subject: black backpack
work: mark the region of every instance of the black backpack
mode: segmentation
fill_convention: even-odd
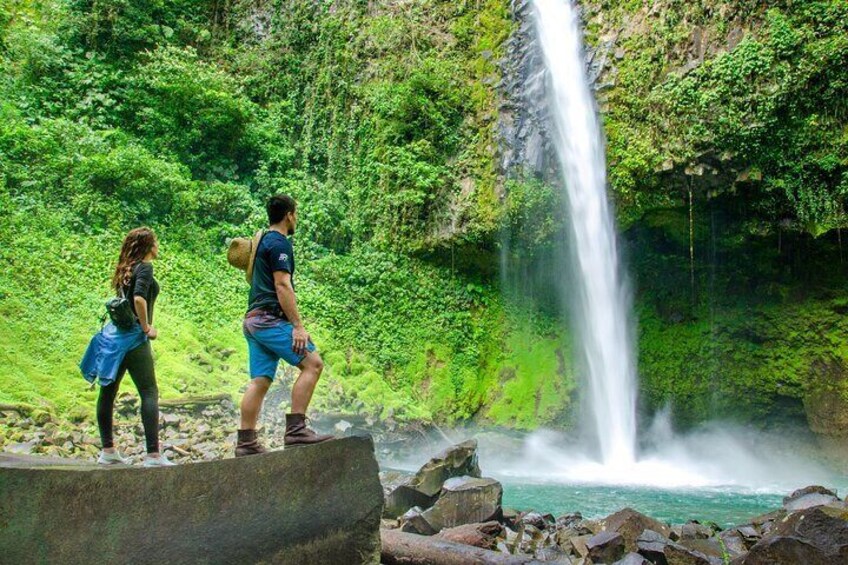
[[[105,304],[108,316],[112,322],[117,328],[125,330],[131,329],[136,322],[136,316],[129,301],[126,297],[122,285],[120,291],[120,296],[114,297],[108,300]]]

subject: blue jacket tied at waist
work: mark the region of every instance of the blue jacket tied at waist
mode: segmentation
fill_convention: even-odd
[[[80,368],[84,378],[92,384],[96,379],[101,386],[107,386],[115,381],[119,369],[127,353],[143,344],[148,339],[138,323],[128,330],[119,329],[110,322],[104,326],[102,330],[93,336],[80,364]]]

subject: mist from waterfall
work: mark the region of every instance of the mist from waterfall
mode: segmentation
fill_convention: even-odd
[[[570,0],[533,0],[533,12],[538,36],[549,77],[550,105],[554,143],[566,192],[564,202],[572,239],[570,265],[574,287],[562,288],[565,299],[572,301],[581,356],[587,373],[588,403],[602,461],[605,465],[624,467],[636,460],[636,379],[628,317],[631,311],[629,292],[622,276],[613,215],[606,193],[606,169],[604,144],[594,100],[589,88],[582,45],[581,26],[577,11]]]

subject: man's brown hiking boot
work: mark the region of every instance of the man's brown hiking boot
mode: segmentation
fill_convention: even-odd
[[[307,420],[304,414],[286,414],[286,429],[284,437],[284,446],[289,447],[315,444],[335,439],[333,435],[324,435],[318,434],[306,426]]]
[[[256,429],[249,429],[245,430],[238,430],[238,438],[234,456],[239,457],[265,453],[266,451],[258,440],[258,435]]]

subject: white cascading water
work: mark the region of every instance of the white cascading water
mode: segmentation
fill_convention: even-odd
[[[583,53],[580,20],[571,0],[533,0],[535,20],[547,70],[550,74],[550,103],[555,145],[566,190],[566,201],[573,239],[572,266],[576,288],[566,290],[579,295],[575,302],[579,338],[588,372],[589,401],[603,464],[619,468],[634,463],[636,454],[636,379],[628,317],[631,305],[620,267],[613,215],[607,198],[605,151],[598,118],[588,82]]]
[[[573,233],[572,260],[576,287],[564,289],[575,301],[579,335],[588,370],[590,401],[601,459],[569,435],[541,429],[524,438],[519,449],[509,449],[509,439],[481,437],[481,450],[488,469],[514,484],[545,483],[619,485],[688,491],[702,489],[730,492],[785,493],[801,484],[837,485],[832,472],[817,463],[808,435],[789,438],[785,432],[771,433],[714,421],[682,435],[673,433],[668,410],[660,412],[642,436],[643,449],[636,453],[636,372],[629,330],[631,304],[619,262],[613,215],[607,199],[604,146],[594,102],[589,89],[581,42],[580,21],[571,0],[532,0],[536,27],[550,81],[551,99],[550,104],[556,148],[566,188],[565,199]],[[425,460],[418,459],[399,465],[414,470]],[[457,441],[469,432],[464,430],[456,432]],[[508,268],[504,253],[502,273]]]

